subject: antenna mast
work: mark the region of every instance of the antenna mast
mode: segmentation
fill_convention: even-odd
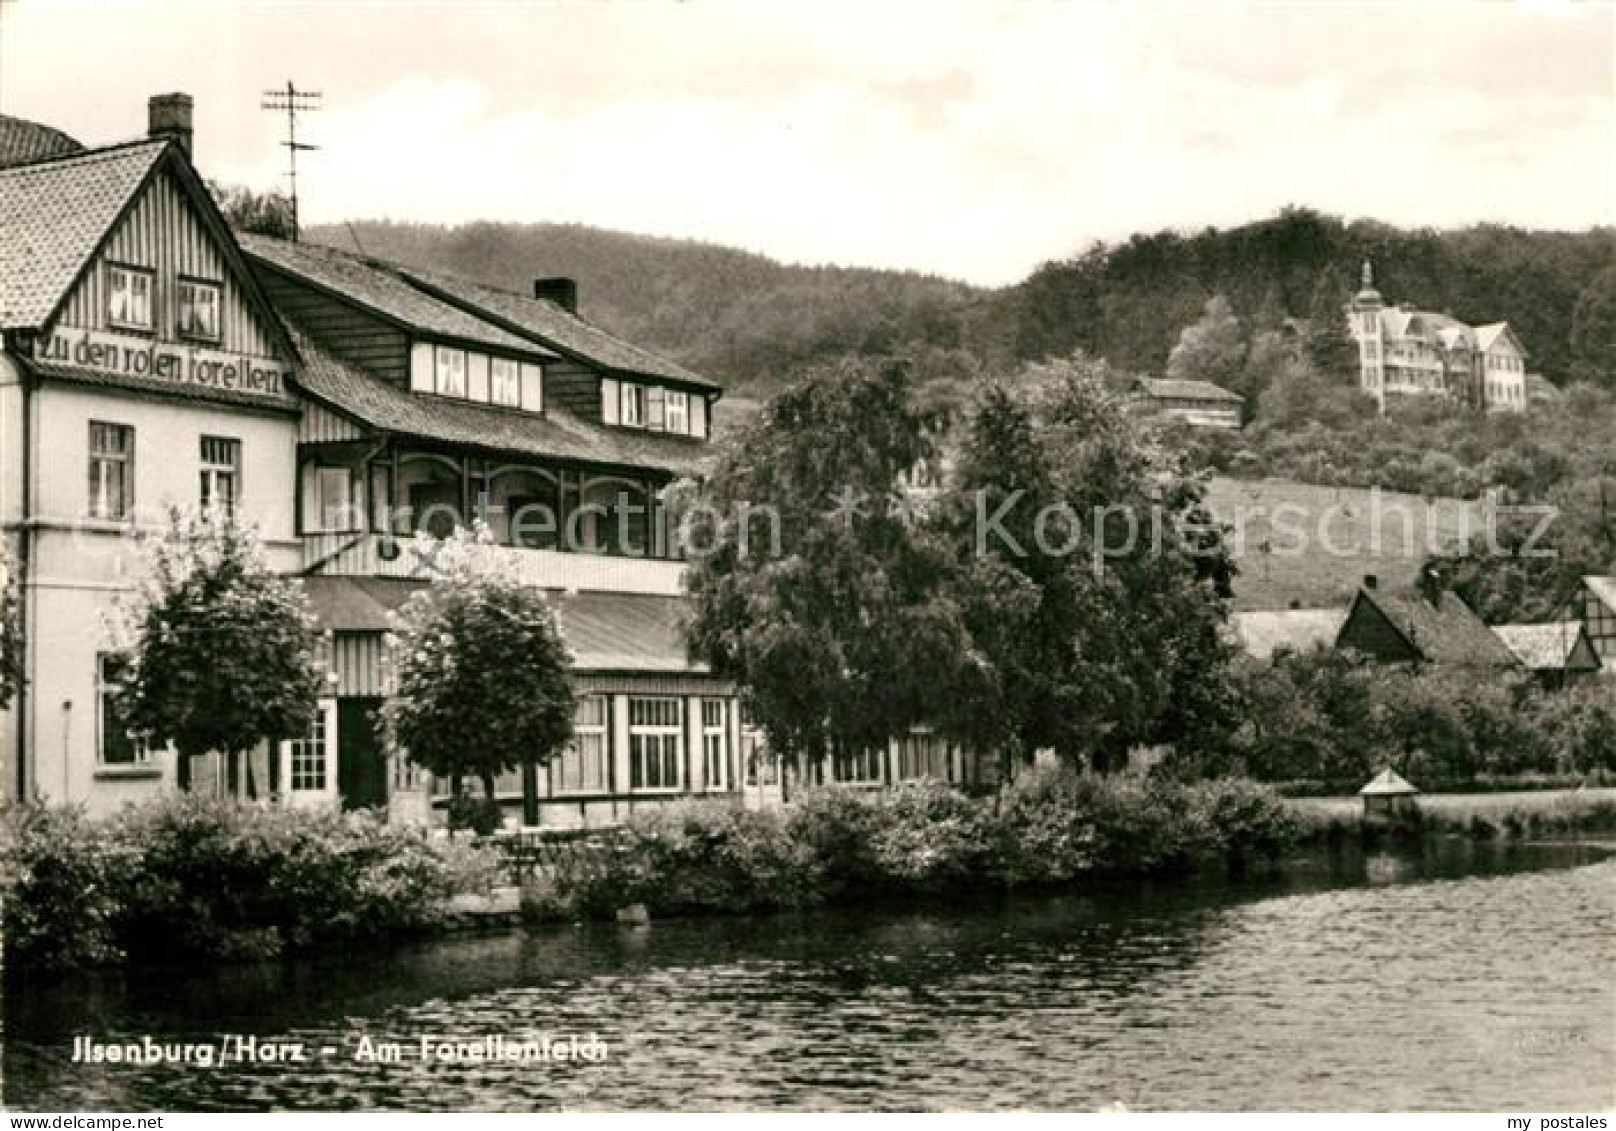
[[[315,111],[320,109],[321,91],[299,91],[289,79],[284,89],[265,90],[260,109],[283,112],[287,115],[287,137],[281,144],[288,149],[289,168],[288,172],[290,196],[292,242],[297,242],[299,235],[299,211],[297,181],[297,152],[319,149],[316,145],[298,142],[296,130],[297,114],[301,111]]]

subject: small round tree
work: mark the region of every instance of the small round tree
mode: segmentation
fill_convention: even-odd
[[[574,693],[567,675],[571,657],[544,592],[521,581],[488,552],[486,531],[458,531],[435,550],[431,585],[414,595],[396,615],[391,649],[397,688],[381,712],[385,739],[418,765],[441,777],[478,777],[491,804],[495,796],[495,776],[519,765],[524,766],[524,812],[529,821],[536,820],[536,792],[532,769],[559,753],[573,737]]]
[[[264,741],[303,733],[310,723],[321,684],[318,658],[321,635],[298,580],[274,573],[265,561],[256,532],[222,513],[187,514],[171,508],[166,529],[142,544],[147,568],[139,588],[119,602],[114,628],[126,660],[115,693],[131,731],[153,746],[172,745],[177,753],[178,784],[189,789],[191,757],[216,752],[225,754],[232,790],[238,781],[240,754]],[[248,775],[248,793],[255,796],[257,786]]]

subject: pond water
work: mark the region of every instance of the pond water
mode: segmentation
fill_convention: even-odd
[[[156,969],[45,982],[9,970],[4,1003],[4,1104],[13,1109],[865,1109],[1341,1109],[1576,1110],[1616,1105],[1616,858],[1597,846],[1451,844],[1413,856],[1333,856],[1289,871],[1285,877],[1213,888],[1153,887],[1101,895],[1017,898],[968,906],[848,910],[766,918],[659,921],[646,930],[602,924],[454,938],[392,951],[216,969]],[[74,1039],[215,1042],[225,1033],[306,1045],[307,1063],[191,1066],[72,1063]],[[422,1033],[453,1039],[597,1036],[608,1049],[602,1062],[424,1062],[417,1054]],[[363,1037],[377,1050],[394,1041],[405,1055],[395,1064],[356,1061]]]

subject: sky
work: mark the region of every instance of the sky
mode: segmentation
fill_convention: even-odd
[[[93,145],[140,135],[149,94],[181,89],[196,98],[196,162],[208,178],[267,189],[284,184],[284,117],[260,110],[261,90],[288,82],[323,93],[323,108],[302,120],[300,136],[321,146],[299,165],[304,222],[375,218],[453,223],[476,219],[568,222],[728,244],[793,262],[917,269],[993,286],[1018,280],[1038,264],[1140,231],[1238,225],[1292,204],[1407,225],[1453,226],[1486,220],[1557,229],[1616,223],[1616,4],[1567,2],[1348,4],[1077,3],[866,0],[549,3],[231,3],[0,0],[0,112],[50,123]]]

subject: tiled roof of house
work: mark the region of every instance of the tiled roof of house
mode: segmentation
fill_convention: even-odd
[[[683,628],[689,605],[682,597],[587,592],[551,595],[561,630],[574,657],[573,670],[596,672],[706,673],[708,667],[689,658]],[[385,632],[392,627],[389,615],[429,583],[415,580],[317,576],[302,579],[310,604],[324,629],[345,632]]]
[[[1508,322],[1498,322],[1476,327],[1475,330],[1478,346],[1484,352],[1491,349],[1501,338],[1510,333]]]
[[[1232,613],[1231,620],[1238,642],[1245,652],[1258,660],[1269,660],[1281,649],[1302,654],[1333,645],[1347,614],[1345,608],[1311,608],[1303,609],[1245,611]]]
[[[534,355],[549,355],[531,342],[422,291],[401,277],[392,265],[318,245],[298,243],[237,231],[236,238],[248,255],[259,262],[339,295],[386,318],[428,335]]]
[[[63,156],[82,151],[84,146],[64,132],[49,126],[19,118],[0,114],[0,167],[8,167]]]
[[[0,329],[38,328],[51,316],[107,233],[161,157],[168,141],[155,140],[91,150],[52,160],[0,169]]]
[[[518,333],[527,335],[559,350],[614,373],[659,378],[711,390],[719,390],[722,386],[677,364],[604,331],[550,300],[533,298],[441,272],[432,272],[400,265],[394,269],[408,279],[451,302],[473,310]]]
[[[1616,576],[1609,576],[1587,575],[1582,578],[1584,586],[1609,609],[1616,613]]]
[[[1430,662],[1477,666],[1517,666],[1514,655],[1480,618],[1457,596],[1445,590],[1439,593],[1440,606],[1419,592],[1393,593],[1382,590],[1360,589],[1357,599],[1368,603],[1380,611],[1404,639]]]
[[[550,406],[541,414],[413,394],[331,356],[293,328],[293,337],[304,363],[297,381],[308,393],[380,431],[508,454],[561,459],[611,467],[665,470],[681,475],[700,471],[711,452],[701,441],[592,423],[558,406]]]
[[[1586,632],[1579,620],[1543,624],[1493,625],[1493,631],[1525,667],[1535,671],[1562,671],[1572,667],[1595,670],[1600,666],[1588,651],[1584,650],[1584,663],[1574,663],[1578,645]]]
[[[706,673],[709,667],[690,658],[683,630],[689,607],[686,598],[676,597],[584,592],[557,597],[558,619],[564,636],[573,653],[575,670],[600,672],[621,671],[675,673]]]
[[[1242,403],[1244,398],[1213,383],[1201,380],[1140,378],[1140,383],[1146,393],[1153,398],[1213,401],[1234,404]]]

